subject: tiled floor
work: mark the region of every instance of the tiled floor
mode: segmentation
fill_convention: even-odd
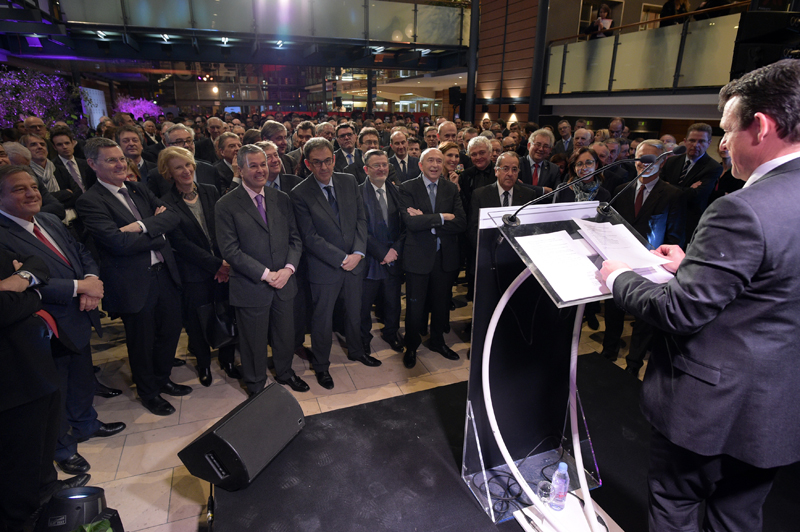
[[[175,406],[177,413],[166,417],[153,416],[137,402],[132,383],[121,322],[106,323],[104,338],[93,341],[93,358],[102,369],[99,378],[104,384],[124,390],[122,395],[111,399],[96,398],[95,405],[102,422],[125,421],[127,429],[118,436],[91,440],[79,445],[79,451],[91,464],[92,485],[104,487],[109,506],[119,510],[126,531],[171,532],[194,532],[205,523],[205,507],[209,492],[208,484],[191,476],[177,457],[177,452],[247,397],[239,382],[226,377],[216,364],[212,363],[214,382],[208,389],[199,385],[193,359],[187,355],[185,333],[181,339],[177,356],[188,359],[187,365],[173,369],[173,381],[195,388],[190,395],[183,397],[163,396]],[[294,393],[306,416],[410,393],[467,380],[470,365],[465,356],[470,344],[464,327],[470,322],[472,307],[470,303],[451,313],[452,329],[445,340],[462,358],[451,362],[421,346],[416,367],[408,371],[402,364],[402,355],[390,349],[377,333],[372,343],[373,354],[384,363],[379,368],[370,368],[348,360],[338,340],[334,340],[330,371],[336,384],[333,390],[325,390],[318,385],[306,360],[295,357],[294,370],[312,387],[308,393]],[[584,326],[580,354],[601,350],[597,334]],[[625,323],[624,339],[629,343],[630,322]],[[624,368],[624,357],[616,363]]]

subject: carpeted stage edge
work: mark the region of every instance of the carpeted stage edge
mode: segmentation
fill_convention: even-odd
[[[215,532],[265,531],[272,532],[342,532],[413,531],[428,532],[517,531],[522,529],[512,520],[495,526],[481,509],[460,476],[467,384],[461,383],[309,417],[303,430],[246,489],[234,493],[216,489]],[[592,492],[593,497],[626,532],[647,531],[646,508],[647,499],[646,476],[650,428],[638,409],[638,395],[641,383],[597,354],[579,356],[578,386],[604,485]],[[800,464],[782,470],[765,506],[765,532],[788,532],[800,529]],[[271,420],[252,420],[267,423]]]

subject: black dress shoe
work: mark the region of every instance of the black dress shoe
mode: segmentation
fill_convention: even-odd
[[[172,396],[183,396],[187,395],[192,392],[192,388],[189,386],[176,384],[170,380],[168,380],[161,388],[160,392]]]
[[[96,380],[95,385],[95,390],[94,395],[106,398],[110,398],[118,396],[123,392],[118,389],[114,389],[106,386]]]
[[[627,366],[624,371],[632,375],[638,379],[639,377],[640,369],[642,368],[633,368],[629,366]]]
[[[409,369],[413,368],[416,364],[416,350],[407,349],[403,357],[403,363],[405,367]]]
[[[300,392],[307,392],[310,388],[308,384],[302,379],[296,375],[293,375],[290,379],[286,380],[279,379],[275,378],[277,383],[283,385],[287,385],[291,387],[293,391]]]
[[[447,346],[443,344],[436,346],[433,345],[429,346],[429,349],[440,354],[445,358],[449,360],[459,360],[459,355],[454,351]]]
[[[226,363],[221,365],[223,370],[229,378],[238,380],[242,378],[241,374],[238,369],[234,365],[234,363]]]
[[[599,323],[597,318],[595,314],[590,314],[586,316],[586,318],[587,326],[592,330],[598,330],[599,326]]]
[[[348,356],[348,359],[354,361],[359,362],[369,367],[375,367],[379,366],[383,363],[376,358],[366,354],[359,357],[352,358]]]
[[[382,335],[382,339],[387,342],[387,343],[393,350],[398,351],[403,351],[403,344],[396,335],[392,338],[387,337]]]
[[[330,390],[334,388],[334,383],[332,377],[328,371],[324,371],[320,372],[316,372],[316,378],[319,385],[326,389]]]
[[[66,479],[62,481],[63,485],[63,489],[82,487],[86,485],[91,479],[91,475],[87,474],[81,474]]]
[[[56,462],[57,466],[65,473],[75,475],[85,473],[89,471],[91,466],[80,454],[76,453],[64,461]]]
[[[94,373],[97,373],[101,371],[101,367],[96,365],[93,365],[93,369]]]
[[[84,442],[92,438],[101,437],[109,437],[117,434],[121,432],[126,428],[126,424],[122,422],[102,423],[101,421],[99,429],[87,437],[76,440],[80,443]]]
[[[173,367],[178,367],[182,366],[186,364],[186,361],[182,359],[175,357],[172,362]]]
[[[363,345],[364,353],[369,355],[372,352],[371,347],[371,342],[369,341],[365,341],[361,344]]]
[[[607,350],[603,350],[600,354],[605,358],[611,361],[616,361],[618,357],[618,352],[616,351]]]
[[[213,379],[210,367],[203,368],[198,368],[199,383],[205,387],[209,387],[212,383]]]
[[[165,416],[173,414],[175,412],[175,408],[167,401],[158,395],[148,400],[143,399],[141,400],[144,407],[152,413],[159,416]]]

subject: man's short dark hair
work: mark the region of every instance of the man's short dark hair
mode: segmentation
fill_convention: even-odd
[[[690,125],[687,131],[687,139],[691,132],[696,131],[700,131],[706,133],[708,141],[713,137],[713,131],[711,126],[707,124],[703,123],[695,123]],[[635,140],[640,140],[639,138]]]
[[[386,153],[380,149],[371,149],[364,154],[363,159],[364,165],[369,165],[369,161],[376,156],[382,156],[387,157]]]
[[[302,130],[306,131],[310,129],[311,131],[312,129],[312,134],[313,136],[315,127],[314,123],[308,120],[300,122],[297,126],[295,130]]]
[[[261,130],[257,129],[250,129],[246,131],[242,140],[242,144],[245,145],[251,144],[255,144],[261,140]]]
[[[29,175],[31,174],[28,171],[24,166],[18,165],[4,165],[0,167],[0,192],[2,192],[5,180],[12,175],[19,173],[25,173]]]
[[[333,156],[334,151],[332,143],[323,137],[314,137],[305,143],[303,150],[304,158],[309,159],[309,154],[314,150],[320,148],[327,148]]]
[[[143,135],[141,131],[138,127],[130,125],[125,125],[119,127],[116,132],[115,137],[117,143],[120,143],[120,137],[122,133],[126,132],[130,132],[135,133],[139,137],[140,143],[144,144],[144,140]]]
[[[772,118],[776,122],[778,138],[786,138],[793,143],[800,142],[800,61],[793,59],[785,59],[750,72],[738,79],[730,82],[721,89],[719,94],[720,102],[718,108],[722,111],[729,100],[739,96],[738,104],[734,110],[736,117],[738,130],[746,129],[753,122],[756,113],[760,112]]]
[[[261,139],[270,139],[281,132],[285,134],[287,133],[287,129],[282,123],[272,120],[267,120],[261,129]]]
[[[415,144],[419,146],[421,143],[419,139],[415,137],[412,136],[407,138],[407,144],[410,145]]]
[[[98,159],[100,149],[118,147],[120,146],[113,140],[103,137],[95,137],[88,140],[85,145],[83,150],[87,160],[89,159],[96,160]]]
[[[370,135],[375,136],[380,143],[380,136],[378,132],[375,128],[369,127],[363,127],[358,136],[358,145],[362,144],[364,136]]]
[[[63,126],[54,126],[50,131],[50,136],[51,142],[57,136],[66,136],[71,140],[69,141],[74,141],[74,135],[72,131],[69,127]]]
[[[237,164],[239,168],[244,168],[247,163],[246,159],[247,155],[260,153],[266,156],[264,150],[260,147],[253,144],[242,146],[242,147],[237,154]]]
[[[355,131],[355,127],[352,123],[348,121],[340,124],[336,126],[335,131],[335,136],[338,137],[338,134],[340,130],[345,128],[349,128]]]
[[[123,125],[124,123],[124,116],[128,116],[132,118],[133,120],[133,114],[129,113],[118,112],[113,115],[112,120],[115,126],[119,127]]]

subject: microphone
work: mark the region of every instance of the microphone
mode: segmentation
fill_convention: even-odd
[[[651,154],[647,154],[637,159],[624,159],[616,161],[604,166],[588,175],[574,181],[563,183],[551,191],[522,205],[514,214],[506,214],[501,218],[506,226],[519,226],[519,220],[516,216],[525,208],[540,202],[545,199],[553,196],[562,190],[574,184],[578,181],[586,180],[597,175],[610,168],[629,162],[643,162],[644,164],[651,165],[656,162],[657,157]],[[685,152],[685,147],[681,147]]]
[[[634,179],[627,183],[621,191],[617,194],[607,203],[597,208],[597,212],[602,215],[606,215],[609,213],[611,205],[634,183],[644,174],[650,169],[655,162],[666,158],[671,155],[683,155],[687,150],[685,146],[678,146],[671,151],[663,153],[656,158],[652,155],[648,156],[654,160],[639,174]]]

